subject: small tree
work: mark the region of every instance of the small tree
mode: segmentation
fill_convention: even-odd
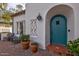
[[[17,4],[19,5],[16,5],[16,11],[20,11],[23,10],[23,6],[21,4]]]
[[[2,14],[2,18],[3,18],[5,23],[10,23],[10,22],[12,18],[11,19],[11,14],[7,11]]]
[[[11,13],[9,13],[9,11],[7,9],[8,4],[6,3],[0,3],[0,13],[1,11],[0,17],[1,21],[2,19],[6,22],[10,22],[11,18]]]
[[[8,3],[0,3],[0,19],[3,19],[5,21],[3,22],[9,23],[10,23],[10,22],[12,18],[11,19],[11,14],[15,13],[19,11],[23,10],[23,6],[21,4],[17,5],[16,4],[16,8],[11,8],[8,10],[7,11]]]

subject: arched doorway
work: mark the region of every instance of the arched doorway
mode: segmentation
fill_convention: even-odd
[[[52,24],[56,23],[59,24],[59,21],[56,21],[57,18],[58,18],[57,15],[62,15],[60,17],[62,20],[66,20],[61,22],[66,22],[67,23],[61,26],[60,30],[62,28],[66,27],[66,29],[63,30],[66,33],[64,34],[65,36],[62,37],[67,39],[64,39],[65,40],[65,43],[62,43],[62,44],[66,45],[68,41],[73,40],[74,39],[75,33],[74,33],[75,32],[74,25],[75,25],[75,20],[74,20],[74,11],[73,8],[70,6],[69,5],[60,4],[52,7],[52,8],[48,9],[48,11],[47,10],[46,17],[45,17],[46,19],[45,19],[45,44],[46,44],[46,46],[50,44],[53,43],[51,39],[51,32],[50,32],[51,28],[50,28],[51,27],[50,24],[51,24],[51,20],[52,20]],[[52,19],[54,19],[54,23]],[[57,31],[56,31],[56,35],[57,35]],[[65,27],[64,25],[66,25]],[[55,25],[54,25],[55,28]],[[53,26],[53,25],[52,25]],[[64,27],[63,27],[64,26]],[[53,27],[52,27],[53,28]],[[54,30],[54,29],[53,29]],[[59,40],[58,41],[59,41]],[[63,41],[63,40],[62,40]],[[60,42],[59,43],[60,43]]]
[[[56,15],[52,17],[50,23],[50,43],[53,44],[60,44],[66,46],[67,44],[67,18],[63,15]]]

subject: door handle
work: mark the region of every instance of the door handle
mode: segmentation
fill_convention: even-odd
[[[68,32],[70,32],[70,29],[68,29]]]

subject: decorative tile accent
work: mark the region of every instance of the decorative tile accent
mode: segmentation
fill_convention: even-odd
[[[32,19],[31,22],[31,35],[37,36],[37,19]]]

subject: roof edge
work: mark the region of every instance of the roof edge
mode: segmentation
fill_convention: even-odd
[[[11,17],[15,17],[20,15],[25,14],[25,10],[21,10],[23,11],[20,11],[11,15]]]

